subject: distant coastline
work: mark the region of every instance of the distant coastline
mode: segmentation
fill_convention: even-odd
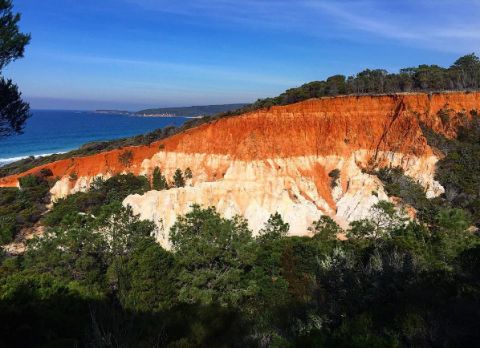
[[[32,110],[32,115],[25,128],[23,134],[4,138],[0,143],[0,167],[22,160],[27,162],[30,157],[34,158],[48,156],[52,154],[59,154],[80,148],[86,144],[97,143],[138,136],[163,128],[171,126],[179,127],[189,120],[183,117],[156,118],[152,117],[130,117],[120,114],[102,115],[87,111],[63,110]]]
[[[189,116],[182,116],[174,114],[169,113],[151,114],[144,114],[132,112],[125,111],[109,110],[95,110],[95,113],[100,114],[122,115],[129,116],[137,117],[156,118],[170,118],[179,117],[191,119],[197,119],[205,117],[207,115]]]
[[[138,111],[132,111],[109,109],[96,110],[95,113],[100,114],[111,114],[137,117],[158,118],[171,118],[175,117],[192,118],[200,118],[224,112],[233,111],[243,107],[248,104],[223,104],[221,105],[193,106],[185,107],[158,108],[150,109],[146,109]]]
[[[107,114],[124,115],[128,115],[126,116],[134,115],[134,113],[129,111],[117,110],[96,110],[93,112],[100,114]]]

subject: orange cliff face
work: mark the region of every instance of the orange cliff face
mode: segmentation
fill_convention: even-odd
[[[145,218],[161,218],[167,228],[175,219],[176,215],[186,212],[191,204],[213,205],[227,216],[239,213],[246,216],[254,230],[259,228],[272,212],[279,211],[292,226],[291,234],[305,234],[309,223],[323,214],[330,215],[345,223],[364,216],[376,201],[387,198],[379,180],[361,170],[369,165],[398,165],[423,185],[430,196],[438,195],[443,189],[433,178],[435,164],[438,159],[428,145],[421,128],[421,123],[448,137],[453,137],[459,125],[471,116],[469,111],[480,109],[480,93],[444,93],[440,94],[407,94],[376,96],[354,96],[314,99],[290,105],[261,110],[239,116],[221,119],[186,131],[148,146],[130,147],[88,156],[54,162],[18,175],[0,179],[0,186],[16,186],[19,177],[37,172],[45,167],[51,169],[54,176],[61,178],[51,191],[55,199],[71,193],[87,189],[92,179],[97,176],[106,177],[123,172],[150,175],[156,165],[170,178],[176,169],[191,168],[194,176],[187,187],[160,192],[152,191],[143,196],[130,196],[124,201]],[[132,161],[127,166],[120,161],[120,155],[126,151],[132,151]],[[334,169],[339,169],[341,173],[337,183],[333,184],[328,174]],[[452,111],[450,120],[446,122],[437,115],[441,109]],[[77,180],[70,179],[72,174],[76,174]],[[460,117],[456,113],[464,113],[466,117]]]
[[[470,111],[480,107],[480,93],[445,93],[432,95],[422,94],[414,94],[379,96],[354,96],[314,99],[286,106],[274,107],[235,117],[222,119],[187,131],[162,141],[153,143],[149,146],[127,147],[90,156],[62,160],[35,168],[19,175],[0,178],[0,186],[16,186],[18,178],[38,171],[44,168],[50,168],[54,175],[61,177],[74,173],[80,176],[92,176],[100,174],[114,174],[124,172],[138,173],[143,160],[151,157],[158,151],[223,155],[229,155],[236,159],[249,161],[278,157],[282,158],[298,156],[321,155],[347,155],[358,149],[400,152],[406,154],[424,155],[431,153],[419,125],[420,121],[440,133],[451,137],[455,135],[455,128],[445,128],[437,114],[441,109],[449,109],[458,112],[465,112],[468,117]],[[130,166],[123,165],[119,159],[120,154],[131,150],[134,156]]]

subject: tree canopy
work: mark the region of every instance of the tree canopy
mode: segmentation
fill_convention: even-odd
[[[12,0],[0,0],[0,74],[6,66],[17,59],[23,57],[25,46],[30,42],[30,35],[21,33],[18,26],[20,19],[20,14],[13,12]],[[0,76],[0,137],[7,136],[21,132],[28,117],[30,116],[29,111],[29,105],[21,100],[21,94],[17,86],[9,79]]]

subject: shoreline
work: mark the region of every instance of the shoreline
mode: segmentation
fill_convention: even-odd
[[[20,156],[4,158],[0,158],[0,167],[2,167],[6,165],[32,157],[35,159],[43,157],[46,157],[54,155],[63,154],[68,152],[72,150],[71,149],[69,150],[64,150],[56,152],[46,153],[40,154],[20,155]]]
[[[178,116],[174,114],[142,114],[126,112],[118,111],[119,112],[111,111],[99,111],[97,110],[92,112],[95,114],[106,115],[115,115],[132,117],[145,118],[179,118],[196,119],[200,119],[206,116],[205,115],[191,116]]]

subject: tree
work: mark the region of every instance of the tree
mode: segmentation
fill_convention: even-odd
[[[180,216],[170,231],[170,239],[177,263],[180,267],[177,278],[177,286],[179,290],[179,298],[182,302],[208,304],[217,303],[223,306],[238,304],[253,293],[255,287],[248,277],[249,271],[252,267],[255,259],[255,245],[246,221],[238,216],[231,219],[222,218],[214,208],[201,209],[199,205],[194,205],[191,211],[184,216]]]
[[[122,202],[128,195],[135,194],[142,194],[150,190],[150,184],[148,180],[145,176],[136,176],[131,173],[121,175],[116,175],[103,182],[100,187],[92,191],[100,193],[105,196],[105,200],[104,204],[107,204],[116,201]]]
[[[269,216],[268,220],[263,229],[259,231],[259,235],[261,239],[268,239],[273,240],[282,238],[286,236],[290,228],[289,224],[284,222],[281,215],[277,212]]]
[[[0,76],[0,137],[10,136],[16,133],[21,133],[26,121],[30,116],[29,111],[29,105],[21,100],[21,94],[17,87],[11,80],[7,80]]]
[[[369,238],[373,239],[386,238],[390,237],[392,233],[399,228],[405,226],[407,219],[398,212],[394,204],[387,201],[380,201],[370,209],[370,218],[352,222],[350,230],[347,233],[347,237],[352,238],[359,238],[357,239]]]
[[[309,231],[322,240],[329,240],[329,241],[337,239],[337,234],[344,232],[337,223],[333,219],[328,216],[323,215],[318,221],[315,221],[309,229]]]
[[[469,226],[470,226],[470,222],[464,210],[460,209],[441,209],[437,216],[437,223],[441,230],[447,231],[450,233],[456,233],[466,231]]]
[[[465,211],[457,208],[442,208],[437,215],[436,227],[433,234],[434,245],[440,259],[452,259],[462,252],[467,246],[472,244],[472,240],[476,239],[467,229],[471,224]]]
[[[327,95],[341,95],[346,93],[346,80],[345,76],[341,75],[335,75],[330,77],[329,77],[326,82],[327,86],[326,89]]]
[[[173,306],[176,302],[175,298],[174,283],[174,259],[173,255],[162,248],[159,244],[152,240],[146,240],[141,243],[134,249],[131,256],[127,262],[126,270],[129,281],[128,287],[122,299],[125,307],[133,310],[149,312],[159,310]]]
[[[185,178],[188,179],[192,179],[193,175],[191,170],[188,166],[185,170]]]
[[[174,182],[175,187],[179,188],[185,186],[185,180],[182,171],[179,169],[177,169],[174,174],[173,180]]]
[[[473,53],[459,58],[451,67],[451,70],[456,73],[457,83],[460,88],[478,88],[480,85],[480,59]]]
[[[161,172],[159,167],[155,167],[153,172],[152,183],[152,188],[155,190],[163,190],[168,189],[168,185],[167,181],[165,177]]]
[[[20,14],[14,14],[11,0],[0,0],[0,71],[4,69],[8,64],[23,56],[25,46],[30,42],[30,35],[21,33],[18,26],[20,19]],[[17,86],[10,80],[0,76],[0,137],[10,136],[16,133],[21,133],[27,119],[30,115],[29,110],[29,105],[22,101],[20,93]]]

